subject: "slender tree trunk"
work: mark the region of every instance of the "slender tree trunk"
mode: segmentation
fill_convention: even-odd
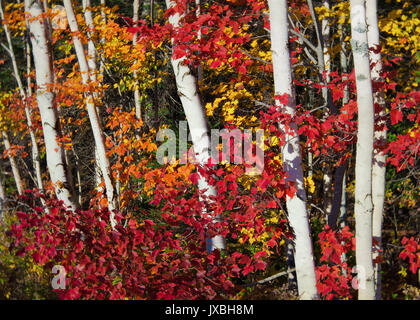
[[[185,58],[171,59],[172,64],[176,80],[176,83],[180,98],[187,120],[191,133],[194,150],[199,165],[205,165],[210,158],[210,147],[211,149],[209,130],[207,119],[201,99],[198,91],[197,80],[189,68],[184,63]],[[215,196],[216,192],[215,188],[207,183],[206,179],[200,175],[198,183],[198,187],[201,191],[205,190],[204,194],[207,196]],[[209,251],[216,249],[225,249],[225,239],[221,236],[216,236],[209,241]],[[177,13],[169,17],[169,21],[175,28],[180,27],[179,22],[181,16]],[[166,0],[167,8],[173,7],[176,3],[172,0]],[[215,221],[221,221],[222,217],[218,216]]]
[[[286,203],[289,221],[295,236],[295,261],[299,295],[303,299],[318,299],[313,251],[310,233],[310,227],[306,207],[306,195],[304,184],[302,165],[302,158],[300,152],[299,140],[296,123],[290,121],[289,126],[293,133],[289,133],[285,134],[287,142],[282,151],[284,169],[288,174],[288,180],[294,182],[297,190],[297,194],[293,198],[287,197]],[[271,47],[274,77],[275,95],[281,95],[286,94],[289,96],[288,103],[282,110],[293,117],[296,110],[295,95],[292,83],[292,74],[290,56],[288,45],[288,24],[287,13],[288,4],[286,0],[269,0],[268,3],[270,13],[271,35]],[[279,123],[280,129],[286,132],[283,125]],[[279,100],[275,103],[280,107]]]
[[[4,214],[6,207],[6,203],[7,197],[6,199],[6,194],[5,190],[4,190],[2,173],[0,171],[0,223],[4,222],[3,221]]]
[[[323,41],[323,54],[325,67],[326,75],[326,83],[329,83],[330,79],[331,65],[331,59],[329,51],[330,33],[330,22],[328,18],[323,18],[325,19],[322,19],[321,27],[322,31],[321,30]],[[323,0],[322,5],[328,9],[329,11],[330,9],[330,5],[329,0]]]
[[[158,88],[158,84],[156,80],[155,79],[154,83],[152,96],[154,113],[154,120],[153,120],[156,131],[159,129],[159,105]],[[155,25],[154,24],[154,0],[150,0],[150,10],[151,26]],[[156,79],[158,75],[156,69],[154,72],[154,78]],[[156,59],[156,51],[154,55],[155,61]]]
[[[23,103],[25,107],[25,114],[29,131],[31,141],[32,149],[32,160],[35,171],[36,181],[38,189],[42,190],[43,188],[41,174],[39,152],[38,145],[36,139],[35,133],[33,127],[31,116],[31,112],[30,107],[26,99],[27,97],[19,72],[13,46],[10,32],[6,23],[3,26],[6,37],[14,75],[17,82],[21,98]],[[29,43],[26,44],[27,68],[27,72],[29,75],[31,66],[30,49]],[[0,0],[0,17],[3,22],[4,18],[3,6]],[[28,90],[30,90],[30,82],[28,82]]]
[[[82,6],[83,5],[85,20],[87,26],[89,30],[88,33],[88,54],[87,61],[89,69],[90,80],[93,82],[97,82],[97,52],[94,43],[92,39],[92,32],[94,29],[94,24],[91,9],[90,11],[91,1],[89,0],[83,0]],[[99,158],[98,149],[95,144],[95,175],[96,187],[98,191],[103,192],[99,186],[102,181],[102,177],[101,172]],[[97,115],[100,122],[100,112],[99,108],[95,105]],[[95,93],[93,95],[96,99],[99,96]]]
[[[320,82],[321,82],[325,85],[322,89],[322,95],[324,102],[325,106],[329,109],[330,113],[337,113],[337,110],[332,100],[331,93],[327,86],[327,80],[323,76],[326,71],[325,52],[324,46],[325,47],[323,34],[317,14],[316,14],[312,0],[307,0],[308,5],[311,16],[314,24],[317,41],[317,45],[315,48],[317,59],[317,64]]]
[[[203,77],[203,69],[201,63],[199,63],[197,67],[197,78],[199,85],[202,81]],[[201,14],[201,0],[195,0],[196,10],[196,17],[198,18]],[[201,41],[202,36],[201,27],[197,35],[198,41]]]
[[[72,151],[75,158],[76,175],[78,191],[78,202],[81,206],[82,202],[82,184],[80,172],[80,161],[78,156],[72,144]]]
[[[347,210],[346,197],[346,173],[344,173],[344,176],[342,182],[342,191],[341,198],[340,213],[338,221],[338,225],[341,230],[345,227],[346,223]],[[347,257],[346,253],[343,252],[341,255],[341,260],[342,264],[347,262]],[[345,276],[347,276],[347,269],[343,267],[342,271]]]
[[[355,171],[355,208],[356,230],[356,260],[358,272],[358,284],[364,283],[364,286],[359,285],[358,296],[360,300],[371,300],[375,299],[375,295],[374,274],[372,256],[372,213],[373,209],[372,200],[372,172],[374,117],[374,108],[370,70],[369,61],[369,52],[368,48],[365,0],[350,0],[350,12],[352,37],[351,42],[354,60],[357,94],[358,116],[358,124],[356,158]],[[366,279],[360,279],[364,273]]]
[[[372,225],[373,238],[377,241],[377,247],[373,254],[374,259],[379,256],[379,251],[382,250],[382,228],[385,193],[386,161],[386,155],[377,149],[387,141],[387,134],[385,116],[385,103],[383,89],[379,89],[373,94],[375,107],[379,109],[377,114],[378,119],[374,133],[374,141],[377,147],[374,149],[373,158],[372,181],[373,220]],[[368,43],[370,48],[378,49],[380,45],[379,36],[379,32],[377,14],[377,0],[370,0],[366,2],[366,10],[368,29]],[[371,72],[372,81],[381,81],[382,63],[380,52],[375,52],[370,50],[370,61],[373,66]],[[376,299],[381,299],[381,265],[378,261],[375,265],[375,283]]]
[[[138,120],[142,120],[142,114],[141,105],[140,92],[138,87],[137,72],[135,69],[133,72],[133,76],[135,80],[134,91],[135,113],[137,121]],[[134,0],[133,3],[133,17],[134,25],[137,26],[139,18],[139,14],[140,0]],[[133,45],[135,46],[137,42],[138,37],[138,33],[136,32],[133,37]]]
[[[48,85],[54,83],[52,53],[51,44],[48,36],[47,23],[45,19],[40,16],[43,15],[42,4],[39,0],[35,1],[31,0],[25,0],[25,11],[29,12],[30,16],[28,20],[28,24],[33,51],[35,70],[36,70],[37,96],[38,107],[40,111],[47,157],[47,165],[57,198],[63,201],[65,205],[72,209],[76,209],[76,205],[73,200],[69,187],[66,173],[67,169],[64,158],[64,149],[56,142],[59,136],[57,111],[55,105],[55,94],[49,90]]]
[[[336,168],[335,176],[334,189],[333,200],[331,210],[328,215],[328,225],[332,228],[337,228],[337,221],[340,215],[340,211],[342,203],[342,195],[345,190],[343,190],[343,183],[347,166],[347,163],[342,164]],[[344,187],[345,188],[345,184]]]
[[[116,224],[113,211],[118,209],[116,196],[113,183],[113,179],[110,165],[108,157],[106,153],[105,139],[103,133],[99,117],[94,102],[94,97],[89,91],[86,95],[86,105],[94,137],[96,147],[98,154],[100,167],[105,184],[106,192],[110,214],[111,225],[114,227]],[[88,63],[83,46],[77,34],[79,31],[76,18],[72,6],[71,0],[64,0],[64,3],[70,28],[73,34],[73,41],[80,68],[83,84],[86,85],[93,79],[90,76]]]
[[[106,5],[105,0],[101,0],[100,3],[102,7],[101,10],[101,17],[104,24],[106,23],[106,14],[104,9]],[[103,56],[100,60],[99,73],[101,81],[103,80],[103,76],[105,67],[104,62],[105,62]],[[103,36],[100,40],[100,43],[104,45],[105,39]]]
[[[85,21],[88,28],[88,56],[87,60],[90,72],[89,74],[90,76],[91,81],[93,82],[97,80],[97,62],[96,64],[97,56],[96,49],[94,43],[92,39],[92,33],[94,29],[94,25],[92,13],[90,9],[91,5],[91,1],[89,0],[83,0],[83,6]]]
[[[325,77],[324,81],[326,86],[330,82],[331,62],[329,51],[330,32],[329,19],[324,17],[321,22],[321,30],[322,40],[323,56],[325,72]],[[323,178],[324,184],[324,196],[325,194],[324,203],[324,208],[329,220],[331,214],[333,203],[333,197],[331,194],[333,184],[332,181],[332,173],[327,170],[324,174]],[[323,0],[322,5],[329,10],[330,8],[329,0]],[[324,99],[328,100],[329,91],[327,86],[327,88],[325,88]],[[337,181],[337,185],[341,187],[341,181]],[[336,173],[341,171],[337,168]],[[337,173],[335,177],[337,179]],[[334,192],[336,191],[334,188]]]
[[[24,186],[20,173],[18,165],[17,165],[15,157],[13,156],[8,152],[8,158],[10,162],[14,179],[16,184],[17,190],[19,195],[22,195],[24,191]],[[3,141],[5,149],[8,150],[12,147],[9,140],[8,135],[5,131],[2,131]]]
[[[328,43],[330,30],[328,20],[324,19],[320,23],[313,4],[313,0],[307,0],[311,16],[314,24],[317,41],[316,52],[319,75],[320,80],[324,85],[321,90],[324,103],[328,108],[331,113],[337,113],[338,111],[332,100],[331,93],[327,86],[329,81],[330,65],[330,57],[328,51]],[[328,167],[323,174],[323,206],[327,221],[330,221],[330,216],[332,208],[332,197],[331,193],[332,185],[332,175]],[[329,9],[329,0],[323,0],[322,4]],[[325,118],[329,114],[325,113]]]
[[[346,210],[346,196],[345,192],[346,184],[346,173],[347,163],[342,164],[336,169],[334,185],[334,196],[330,215],[328,217],[328,223],[331,228],[335,228],[338,226],[341,230],[344,225],[341,224],[344,218]],[[340,35],[341,48],[340,53],[340,59],[341,71],[343,75],[343,81],[347,81],[347,76],[345,75],[348,71],[348,67],[345,44],[344,41],[344,33],[343,24],[341,23],[338,27]],[[348,85],[345,85],[344,90],[344,94],[342,102],[343,107],[349,102],[349,94]],[[336,224],[338,219],[338,225]]]

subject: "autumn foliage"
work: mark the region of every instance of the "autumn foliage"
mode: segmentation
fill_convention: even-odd
[[[12,35],[26,92],[25,99],[15,84],[6,55],[0,59],[0,135],[9,137],[12,146],[0,149],[0,183],[4,186],[5,196],[1,196],[1,250],[9,266],[0,265],[0,284],[4,283],[18,263],[59,299],[225,299],[282,298],[291,286],[290,277],[282,276],[261,285],[258,281],[292,268],[288,246],[294,242],[294,232],[289,225],[286,199],[298,196],[296,185],[290,181],[281,156],[292,123],[297,125],[303,166],[307,208],[313,244],[317,287],[320,299],[355,299],[357,295],[354,218],[355,158],[358,112],[355,74],[350,53],[349,12],[348,1],[330,1],[331,9],[316,7],[317,19],[327,21],[333,30],[326,46],[331,57],[331,70],[320,72],[315,58],[316,28],[306,1],[290,1],[290,49],[294,88],[296,92],[296,114],[292,117],[279,108],[288,105],[289,95],[274,95],[269,21],[266,1],[254,0],[208,1],[197,7],[196,1],[176,0],[176,6],[167,10],[164,1],[156,1],[153,8],[144,2],[138,22],[130,18],[133,10],[112,5],[93,5],[84,10],[74,3],[80,38],[85,48],[91,40],[98,56],[89,83],[83,84],[68,25],[51,28],[54,80],[46,90],[54,94],[59,146],[63,148],[71,193],[77,208],[74,212],[58,200],[48,169],[43,125],[36,97],[38,89],[29,46],[23,5],[5,1],[3,28],[7,25]],[[420,254],[418,216],[419,195],[420,97],[414,68],[420,61],[416,38],[410,31],[419,29],[418,9],[412,0],[395,10],[396,1],[386,1],[378,26],[386,37],[383,46],[369,49],[383,55],[381,79],[373,83],[374,91],[384,95],[385,105],[375,105],[375,133],[388,129],[387,139],[375,142],[375,152],[385,153],[387,166],[383,242],[373,242],[379,253],[374,263],[383,265],[384,296],[404,298],[403,290],[418,286],[416,276],[420,268]],[[179,122],[186,120],[170,63],[170,59],[182,59],[195,77],[210,128],[264,130],[264,141],[254,141],[251,150],[244,150],[239,164],[210,160],[205,164],[169,162],[163,165],[157,162],[157,132],[164,127],[178,133]],[[92,96],[103,133],[118,208],[113,212],[118,225],[111,227],[105,181],[99,170],[94,140],[86,106],[87,94]],[[248,176],[244,153],[254,154],[257,147],[265,150],[260,173]],[[61,264],[66,270],[66,289],[50,289],[51,267]],[[11,163],[14,159],[18,162],[25,189],[24,194],[18,195]],[[209,240],[219,234],[227,241],[227,249],[208,251]],[[202,177],[217,193],[208,197],[197,185]],[[182,15],[181,27],[176,28],[167,20],[176,13]],[[45,8],[44,17],[51,20],[61,12],[56,8]],[[87,9],[93,14],[94,29],[89,28],[83,15]],[[39,161],[42,174],[40,186],[34,174],[35,161]],[[13,288],[0,289],[0,298],[13,298]],[[337,201],[334,224],[328,221],[333,200]],[[34,140],[39,144],[39,158],[31,158]],[[338,170],[343,170],[345,178],[334,180]],[[325,101],[322,92],[326,87],[330,100]],[[138,102],[132,94],[136,89],[141,94]],[[46,1],[53,7],[60,1]]]

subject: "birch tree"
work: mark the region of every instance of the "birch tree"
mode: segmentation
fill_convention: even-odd
[[[377,250],[374,251],[373,258],[378,257],[382,244],[382,230],[383,214],[385,195],[386,156],[386,155],[374,147],[373,158],[372,181],[372,191],[373,213],[372,229],[373,237],[377,242]],[[370,0],[366,2],[366,11],[368,30],[368,44],[370,49],[375,49],[369,51],[370,61],[372,67],[371,76],[373,82],[377,82],[382,80],[381,71],[382,73],[382,61],[380,52],[378,50],[380,45],[377,12],[377,0]],[[373,93],[374,104],[379,108],[378,119],[374,133],[374,142],[379,146],[385,142],[387,138],[387,133],[384,119],[385,113],[385,103],[383,90],[379,89]],[[380,278],[381,267],[381,263],[375,263],[375,283],[376,299],[381,299],[381,276]]]
[[[190,68],[184,64],[185,57],[176,59],[172,57],[171,61],[175,76],[176,84],[181,102],[187,119],[188,125],[190,129],[193,146],[197,161],[199,165],[206,165],[210,157],[210,151],[211,147],[210,140],[209,128],[206,115],[204,109],[198,90],[197,79],[191,72]],[[216,196],[216,191],[214,187],[208,184],[205,178],[201,174],[198,183],[198,189],[203,192],[205,196]],[[225,249],[225,239],[221,236],[217,236],[211,239],[209,246],[209,251],[216,249]],[[178,12],[169,17],[169,22],[175,28],[180,27],[180,22],[181,16]],[[175,1],[171,0],[166,0],[167,9],[175,5]],[[219,215],[214,221],[222,221]]]
[[[336,169],[334,187],[334,197],[333,199],[331,213],[328,217],[328,225],[334,228],[338,225],[339,229],[340,228],[344,227],[345,223],[346,209],[346,171],[349,161],[345,162],[347,163],[341,165]],[[340,35],[341,50],[340,51],[340,63],[342,76],[344,81],[347,81],[348,65],[346,50],[346,45],[344,41],[345,37],[345,31],[343,27],[344,23],[340,23],[338,27]],[[346,83],[343,90],[344,92],[342,102],[342,106],[345,106],[349,101],[349,88]]]
[[[358,297],[362,300],[375,300],[374,275],[372,256],[372,214],[373,210],[372,199],[372,171],[373,149],[374,115],[374,107],[370,69],[367,32],[365,0],[350,0],[350,6],[351,30],[351,43],[354,62],[356,80],[357,98],[358,117],[357,138],[355,172],[355,209],[356,231],[356,260],[358,271],[358,282],[366,284],[358,288]],[[366,279],[361,279],[363,275]]]
[[[140,120],[142,119],[142,115],[141,104],[139,86],[138,88],[137,72],[135,69],[133,72],[133,76],[135,80],[134,89],[135,114],[137,119]],[[133,16],[134,26],[137,26],[139,18],[139,13],[140,1],[138,0],[134,0],[133,3]],[[137,42],[138,37],[138,33],[136,32],[133,37],[133,45],[135,46]]]
[[[98,71],[97,64],[97,51],[94,43],[92,39],[92,32],[94,29],[94,24],[93,19],[92,12],[90,8],[91,4],[91,0],[83,0],[83,6],[85,21],[88,28],[88,49],[87,64],[88,62],[90,80],[93,82],[97,82],[97,75]],[[100,186],[100,184],[102,181],[99,156],[98,151],[95,145],[95,184],[98,192],[104,192]],[[99,118],[100,112],[99,108],[95,105],[97,115]],[[93,95],[96,100],[99,96],[95,93]]]
[[[299,138],[297,131],[297,125],[292,120],[289,124],[289,130],[287,131],[283,124],[279,124],[281,130],[285,132],[286,143],[282,149],[282,156],[284,169],[288,175],[288,181],[294,182],[297,192],[293,198],[287,196],[286,201],[286,205],[288,213],[288,218],[295,235],[295,262],[298,286],[298,291],[301,299],[318,299],[313,251],[310,233],[310,228],[306,206],[306,194],[304,184],[302,165],[302,158],[300,153]],[[271,49],[273,65],[275,94],[280,95],[287,94],[288,98],[288,103],[283,107],[283,112],[289,114],[292,118],[296,111],[295,96],[294,89],[292,83],[292,73],[289,48],[288,47],[288,22],[287,17],[288,9],[288,4],[286,0],[268,0],[271,29]],[[275,103],[280,107],[279,100]]]
[[[15,157],[8,152],[8,157],[12,170],[13,178],[14,178],[17,189],[19,195],[22,195],[24,192],[24,186],[19,169]],[[2,131],[2,134],[4,146],[6,150],[10,150],[11,146],[8,135],[5,131]]]
[[[323,41],[323,51],[324,61],[326,73],[326,83],[328,83],[330,79],[331,65],[331,57],[329,52],[330,32],[330,22],[328,18],[323,18],[321,24],[321,30]],[[322,5],[328,9],[328,12],[330,9],[330,5],[329,0],[323,0]]]
[[[6,193],[3,186],[3,179],[1,171],[0,173],[0,223],[4,222],[3,221],[4,214],[6,207],[6,202],[7,200]]]
[[[93,93],[89,92],[86,95],[86,105],[93,134],[98,157],[98,161],[105,184],[106,192],[110,214],[111,225],[115,226],[116,222],[114,218],[114,210],[118,209],[117,204],[117,199],[113,183],[113,179],[109,160],[106,151],[105,140],[99,117],[94,102]],[[72,5],[71,0],[64,0],[64,5],[66,12],[70,29],[73,34],[73,42],[79,64],[83,84],[86,85],[93,80],[90,75],[87,58],[81,41],[78,35],[79,29]]]
[[[36,74],[37,94],[37,101],[42,123],[46,151],[47,165],[51,180],[54,186],[55,192],[58,199],[63,201],[65,205],[72,209],[76,209],[76,205],[72,198],[66,172],[68,170],[64,158],[64,152],[63,147],[58,144],[57,140],[59,136],[59,126],[55,101],[55,94],[47,87],[54,82],[52,54],[51,43],[48,34],[46,18],[41,15],[44,13],[42,2],[38,0],[25,0],[25,11],[29,13],[28,24]]]

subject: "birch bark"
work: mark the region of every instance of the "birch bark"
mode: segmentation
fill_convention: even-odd
[[[351,43],[355,69],[357,95],[358,117],[358,124],[356,154],[355,175],[355,209],[356,231],[356,261],[358,271],[358,283],[364,283],[364,286],[359,286],[358,293],[359,300],[371,300],[375,299],[374,279],[374,274],[372,258],[372,213],[373,209],[372,200],[372,171],[373,149],[374,115],[374,109],[368,47],[365,0],[350,0],[351,33],[352,35]],[[364,273],[365,279],[361,279]]]
[[[288,175],[288,180],[294,182],[297,189],[297,192],[293,198],[287,197],[286,202],[289,222],[294,232],[295,238],[295,261],[299,296],[303,299],[318,299],[318,294],[316,284],[316,278],[312,244],[310,236],[310,229],[306,206],[306,193],[304,187],[304,183],[302,167],[302,158],[300,153],[299,138],[296,123],[292,122],[288,124],[293,133],[286,133],[286,145],[283,146],[282,155],[284,168]],[[285,113],[291,114],[292,118],[296,110],[295,95],[292,83],[292,74],[290,56],[288,45],[288,4],[286,0],[268,0],[271,29],[271,47],[273,66],[275,94],[280,95],[287,94],[289,98],[288,103],[283,109]],[[279,123],[280,129],[286,132],[283,125]],[[275,102],[279,105],[278,101]]]
[[[141,120],[142,119],[142,115],[141,104],[139,88],[138,89],[137,71],[135,70],[134,69],[133,74],[135,80],[134,91],[135,113],[137,120]],[[138,0],[134,0],[133,3],[133,18],[134,24],[136,27],[139,19],[139,13],[140,1]],[[137,42],[138,37],[138,33],[136,32],[133,37],[133,45],[135,46]]]
[[[57,110],[55,104],[55,94],[47,87],[54,82],[52,54],[51,44],[48,35],[47,22],[41,15],[44,13],[42,3],[38,0],[25,0],[25,11],[29,13],[28,23],[36,73],[37,95],[37,101],[42,123],[46,151],[47,165],[51,180],[54,186],[56,195],[58,199],[63,201],[66,206],[73,210],[77,208],[73,200],[69,187],[66,173],[67,169],[64,158],[64,149],[56,142],[59,136]]]
[[[3,181],[2,174],[0,171],[0,223],[4,222],[3,221],[4,214],[6,207],[6,202],[7,200],[5,191],[3,185]]]
[[[101,125],[94,102],[94,98],[91,92],[86,93],[86,105],[90,122],[94,137],[96,149],[98,154],[99,165],[104,179],[108,203],[108,207],[110,212],[110,217],[112,228],[116,225],[113,211],[117,209],[117,199],[114,188],[112,174],[110,165],[106,150],[105,141]],[[88,63],[84,49],[81,41],[77,34],[79,32],[79,28],[77,22],[73,9],[71,0],[63,0],[66,12],[70,29],[73,34],[73,41],[80,68],[83,84],[87,85],[91,81]]]
[[[373,254],[373,259],[377,258],[382,247],[382,228],[385,193],[386,159],[386,155],[381,152],[378,148],[374,148],[373,157],[372,182],[373,219],[372,224],[373,237],[377,242],[377,247]],[[374,143],[378,146],[382,145],[387,139],[386,123],[384,119],[385,115],[385,103],[383,89],[378,89],[373,95],[375,107],[379,110],[374,133]],[[368,42],[369,48],[379,49],[380,44],[377,11],[377,0],[370,0],[366,2],[366,11],[368,30]],[[382,81],[382,61],[380,52],[370,50],[371,76],[373,82]],[[375,276],[375,283],[376,299],[381,299],[381,263],[376,263],[374,268]]]
[[[8,153],[8,158],[12,169],[12,173],[14,178],[17,189],[19,195],[22,195],[24,191],[24,186],[20,173],[15,157]],[[12,147],[9,140],[8,135],[5,131],[2,131],[3,141],[5,149],[8,150]]]
[[[209,129],[207,119],[202,102],[199,95],[196,77],[192,73],[188,66],[184,64],[185,58],[173,59],[172,57],[171,62],[175,75],[178,92],[187,120],[191,133],[192,141],[198,164],[203,166],[210,158],[210,147],[211,149]],[[214,187],[208,184],[205,178],[200,176],[198,183],[199,190],[204,192],[205,196],[216,196],[216,191]],[[208,250],[211,251],[215,249],[226,249],[225,239],[221,236],[216,236],[209,241]],[[180,14],[176,13],[169,17],[169,21],[175,28],[180,27],[179,22],[181,18]],[[166,0],[167,9],[175,5],[175,0]],[[222,217],[218,216],[214,221],[221,221]]]
[[[91,9],[90,11],[91,1],[89,0],[83,0],[83,6],[85,21],[88,28],[88,49],[87,64],[88,62],[90,80],[93,82],[97,82],[97,53],[95,45],[92,39],[92,33],[94,29],[94,24]],[[104,192],[100,186],[101,181],[102,183],[102,177],[99,159],[98,150],[95,145],[95,184],[98,192]],[[95,107],[99,119],[100,112],[99,108]],[[98,95],[94,93],[93,95],[96,99]]]

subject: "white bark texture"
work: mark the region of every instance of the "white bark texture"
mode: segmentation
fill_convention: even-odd
[[[324,18],[321,23],[321,27],[322,31],[321,31],[323,39],[323,49],[324,61],[326,73],[326,82],[327,84],[330,80],[331,62],[331,58],[329,53],[330,31],[330,26],[329,24],[330,22],[328,18]],[[330,9],[330,5],[329,0],[323,0],[322,5],[328,9],[329,11]]]
[[[57,129],[58,125],[57,110],[55,106],[55,94],[48,89],[48,85],[54,83],[52,53],[48,33],[46,20],[39,16],[43,13],[41,1],[25,0],[25,11],[29,13],[28,24],[30,35],[36,73],[37,95],[37,101],[42,123],[46,151],[47,165],[51,180],[54,186],[56,195],[58,199],[63,201],[66,206],[74,210],[77,205],[73,202],[66,173],[67,170],[64,159],[64,149],[56,142],[59,135]]]
[[[89,76],[90,74],[90,78],[93,82],[97,80],[97,62],[96,64],[97,54],[95,46],[95,45],[92,39],[92,33],[94,29],[94,24],[93,19],[92,12],[90,9],[91,5],[91,1],[89,0],[83,0],[83,5],[85,21],[88,28],[88,64],[90,71]]]
[[[210,158],[210,147],[211,149],[209,130],[207,119],[201,99],[198,90],[197,80],[187,65],[184,65],[185,58],[171,59],[172,64],[176,80],[176,83],[179,95],[187,120],[191,133],[191,137],[198,164],[205,165]],[[200,176],[198,183],[198,187],[200,191],[205,190],[204,194],[207,196],[216,196],[216,191],[214,187],[208,184],[205,178]],[[225,239],[221,236],[212,237],[208,250],[211,251],[215,249],[226,249]],[[177,13],[169,17],[169,21],[175,28],[180,27],[179,23],[181,16]],[[176,4],[173,0],[166,0],[167,9]],[[217,217],[214,221],[221,221],[221,217]]]
[[[140,96],[139,88],[138,87],[137,72],[135,69],[133,72],[133,76],[135,80],[134,91],[135,113],[136,117],[138,120],[142,119],[142,114]],[[136,26],[139,19],[139,14],[140,0],[134,0],[133,3],[133,17],[134,25]],[[138,37],[138,33],[135,33],[133,37],[133,45],[135,46],[137,42]]]
[[[374,109],[371,78],[370,71],[367,35],[366,13],[364,0],[350,0],[351,31],[352,37],[351,42],[354,61],[356,79],[358,114],[358,124],[356,153],[355,176],[355,208],[356,230],[356,262],[359,270],[358,279],[359,284],[364,283],[364,286],[360,285],[358,291],[358,298],[361,300],[375,300],[374,277],[372,254],[372,213],[373,209],[372,200],[372,169],[373,147]],[[361,280],[363,273],[366,278]]]
[[[385,193],[386,161],[386,155],[374,148],[373,157],[372,183],[373,218],[372,227],[373,238],[378,242],[377,247],[373,254],[373,259],[377,258],[379,254],[378,250],[382,250],[382,228]],[[366,2],[366,12],[368,28],[368,42],[369,48],[376,48],[380,45],[379,36],[379,32],[377,14],[377,0],[370,0]],[[378,129],[374,131],[374,142],[380,144],[387,140],[387,134],[384,117],[385,115],[385,104],[383,91],[380,89],[374,93],[374,103],[379,109],[377,125],[379,125]],[[372,81],[378,81],[382,80],[381,72],[382,70],[382,61],[380,52],[370,51],[370,62],[373,66],[371,72]],[[376,299],[381,299],[381,279],[380,274],[382,265],[378,262],[375,266],[375,283]]]
[[[111,224],[114,228],[116,224],[113,211],[117,209],[117,201],[113,184],[112,174],[110,165],[106,150],[105,141],[98,114],[94,102],[93,94],[89,92],[86,95],[86,105],[90,122],[94,137],[96,149],[98,154],[99,165],[104,179],[110,215]],[[87,85],[91,81],[88,63],[84,49],[81,41],[77,34],[79,30],[77,22],[72,5],[71,0],[64,0],[64,5],[66,12],[70,29],[73,34],[73,41],[80,68],[83,84]]]
[[[0,223],[2,223],[6,207],[6,202],[7,200],[5,191],[3,185],[3,180],[1,173],[2,174],[0,171]]]
[[[283,148],[282,153],[284,169],[289,175],[288,180],[296,183],[297,193],[293,198],[287,197],[286,202],[288,217],[290,224],[293,229],[295,237],[295,261],[299,296],[303,299],[318,299],[318,294],[316,286],[316,278],[312,244],[310,233],[310,227],[306,207],[306,193],[304,187],[304,183],[302,167],[302,160],[300,152],[299,140],[296,123],[291,122],[289,125],[293,132],[292,134],[286,134],[286,144]],[[288,94],[289,100],[288,105],[284,107],[284,111],[292,116],[294,115],[296,109],[295,100],[295,95],[292,83],[292,74],[290,56],[288,45],[288,21],[287,17],[288,9],[288,4],[286,0],[269,0],[268,3],[270,13],[271,35],[271,47],[274,77],[275,95]],[[280,123],[280,127],[285,133],[285,128]]]

